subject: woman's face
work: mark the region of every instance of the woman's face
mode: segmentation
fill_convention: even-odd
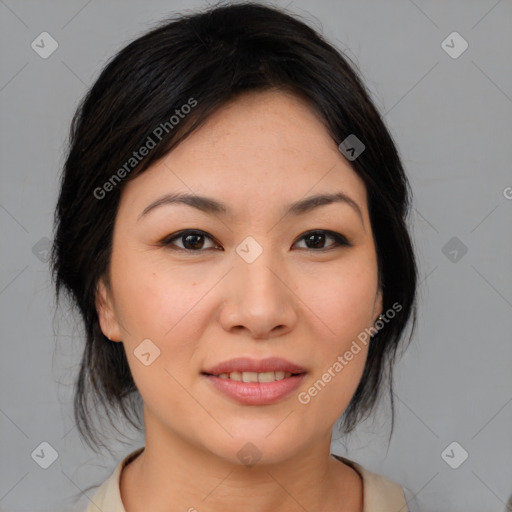
[[[277,462],[324,442],[329,446],[331,429],[348,404],[360,380],[369,348],[356,338],[381,314],[381,299],[378,287],[376,254],[370,225],[365,187],[311,108],[297,97],[280,92],[250,93],[224,107],[174,150],[124,187],[115,225],[110,278],[112,286],[110,293],[100,282],[98,308],[102,330],[110,339],[123,342],[134,379],[144,401],[146,430],[205,451],[238,465],[251,449],[263,463]],[[214,385],[223,379],[202,374],[213,367],[238,356],[259,360],[279,356],[305,370],[302,376],[284,379],[277,384],[260,384],[271,390],[259,396],[258,384],[219,383],[256,395],[254,399],[227,394]],[[204,196],[223,204],[229,213],[206,211],[178,201],[147,207],[169,193]],[[347,199],[285,213],[291,204],[321,194],[342,194]],[[360,350],[349,359],[345,355],[356,340]],[[182,233],[171,241],[172,235],[185,230],[198,230],[202,233]]]

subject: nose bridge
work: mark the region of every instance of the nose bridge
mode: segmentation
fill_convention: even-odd
[[[236,248],[237,258],[235,265],[235,273],[240,285],[246,288],[246,293],[242,293],[242,296],[249,295],[255,299],[261,298],[262,294],[268,300],[272,300],[276,295],[280,295],[283,284],[277,276],[283,272],[281,262],[276,250],[274,253],[269,246],[264,247],[257,242],[254,238],[249,236]]]
[[[270,248],[264,248],[254,239],[247,237],[236,249],[236,255],[232,272],[232,279],[227,292],[229,305],[224,312],[223,319],[228,322],[223,326],[228,329],[235,327],[246,327],[254,337],[267,338],[273,329],[279,326],[290,328],[294,318],[294,308],[290,301],[292,296],[285,283],[286,279],[283,275],[283,263],[277,251],[273,252]]]

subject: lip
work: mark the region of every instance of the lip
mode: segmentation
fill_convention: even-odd
[[[301,373],[278,381],[261,383],[259,382],[248,382],[236,381],[228,379],[222,379],[214,375],[202,374],[206,379],[210,383],[219,391],[241,404],[248,405],[267,405],[275,403],[289,395],[299,387],[307,373]]]
[[[223,373],[240,372],[256,372],[258,373],[274,371],[281,371],[293,373],[306,373],[305,369],[297,364],[291,362],[281,358],[275,357],[267,358],[259,360],[246,357],[240,357],[238,358],[234,358],[216,365],[207,370],[203,370],[202,373],[215,376]]]

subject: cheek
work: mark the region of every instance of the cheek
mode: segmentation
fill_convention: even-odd
[[[305,389],[302,403],[308,402],[309,413],[314,417],[335,421],[348,405],[360,381],[366,362],[369,338],[365,335],[364,330],[371,326],[374,320],[374,310],[377,288],[377,275],[376,264],[371,254],[363,256],[354,254],[353,258],[347,258],[338,265],[335,270],[326,268],[325,274],[321,273],[317,275],[317,282],[321,287],[321,292],[312,293],[309,286],[310,294],[303,300],[321,319],[318,337],[322,342],[315,345],[314,357],[319,363],[318,368]],[[358,337],[363,333],[363,341]]]
[[[207,292],[196,284],[200,278],[178,271],[163,271],[152,258],[126,257],[113,268],[113,279],[117,284],[115,291],[117,308],[116,313],[123,331],[123,342],[132,375],[144,401],[154,411],[164,411],[170,409],[185,414],[190,405],[187,400],[183,400],[183,386],[188,387],[191,376],[191,364],[197,346],[195,340],[200,339],[201,319],[205,315],[200,299]],[[149,364],[145,365],[141,354],[149,352]]]
[[[201,319],[205,315],[200,298],[208,291],[195,284],[200,282],[201,277],[185,272],[165,270],[155,254],[138,254],[119,251],[124,257],[112,259],[112,279],[115,284],[116,315],[121,328],[124,347],[133,377],[144,399],[150,399],[156,389],[170,389],[176,392],[180,390],[176,381],[172,379],[171,375],[185,385],[190,376],[191,363],[196,348],[195,340],[200,339]],[[149,352],[150,356],[144,361],[142,354]],[[167,396],[167,400],[174,398]]]
[[[162,258],[155,253],[138,254],[135,252],[117,260],[113,259],[113,279],[116,284],[116,291],[117,314],[122,323],[127,335],[131,342],[136,342],[138,338],[153,338],[162,342],[176,337],[175,333],[183,329],[185,325],[190,325],[189,316],[194,314],[195,306],[200,298],[201,288],[195,284],[201,281],[201,276],[193,275],[178,268],[170,271],[169,265],[162,265]]]
[[[371,258],[366,261],[355,259],[343,262],[335,268],[326,268],[325,274],[319,273],[316,279],[317,287],[309,287],[309,291],[304,297],[304,301],[318,316],[326,327],[325,341],[330,350],[334,345],[339,350],[344,349],[345,345],[350,345],[351,341],[362,331],[372,325],[374,318],[374,312],[377,290],[377,274],[376,267]],[[313,294],[312,290],[316,290]]]

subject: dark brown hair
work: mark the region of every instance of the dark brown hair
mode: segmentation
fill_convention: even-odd
[[[102,405],[110,420],[113,410],[120,411],[136,428],[143,429],[140,413],[140,395],[133,380],[122,343],[109,342],[100,329],[95,303],[98,280],[103,277],[108,285],[113,228],[123,186],[167,153],[218,109],[246,91],[283,90],[304,97],[321,117],[334,141],[339,144],[350,135],[355,135],[365,146],[363,153],[350,163],[366,185],[371,224],[376,246],[380,281],[383,292],[383,312],[398,303],[402,310],[372,337],[362,379],[341,418],[343,432],[348,433],[372,411],[387,379],[393,412],[392,373],[397,351],[410,320],[414,329],[417,274],[414,252],[406,224],[410,195],[409,186],[395,145],[353,64],[317,32],[297,17],[282,10],[255,3],[216,5],[203,11],[167,19],[119,51],[107,64],[81,103],[72,121],[68,151],[61,179],[61,187],[55,214],[55,233],[51,256],[51,266],[57,294],[64,289],[78,310],[85,326],[85,345],[75,389],[74,408],[76,422],[80,433],[94,451],[100,444],[97,430],[92,426],[89,399]],[[146,144],[149,137],[156,143],[145,157],[127,168],[134,151]],[[197,103],[177,124],[169,120],[192,98]],[[155,129],[166,126],[155,137]]]

